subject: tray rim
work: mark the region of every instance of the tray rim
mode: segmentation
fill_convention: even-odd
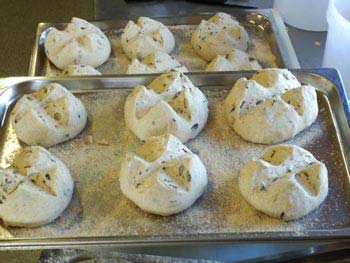
[[[255,14],[263,16],[265,19],[269,20],[278,49],[283,62],[286,68],[300,68],[299,62],[286,28],[282,18],[278,12],[279,11],[272,9],[232,9],[226,13],[233,14]],[[54,26],[65,25],[69,22],[62,23],[52,22],[41,22],[38,23],[33,43],[28,72],[28,76],[32,77],[37,76],[36,68],[38,59],[39,46],[39,42],[43,32],[49,28]],[[177,19],[180,17],[189,17],[189,18],[197,16],[213,15],[216,12],[201,12],[194,14],[190,14],[166,16],[150,16],[150,18],[157,19]],[[88,20],[88,22],[95,23],[112,23],[113,21],[122,22],[127,22],[129,19],[124,19],[113,18],[115,19],[95,20]],[[117,76],[121,76],[125,74],[115,74]],[[136,19],[131,15],[129,18],[132,19]]]
[[[39,249],[44,248],[91,246],[108,246],[119,247],[142,246],[188,245],[214,244],[270,242],[307,241],[336,241],[341,240],[350,241],[350,225],[342,228],[323,230],[307,230],[299,232],[284,231],[258,232],[230,233],[207,233],[186,235],[182,234],[178,234],[171,236],[160,235],[146,236],[114,236],[80,237],[44,238],[22,238],[0,239],[0,249],[8,247],[29,248]],[[332,82],[337,89],[339,97],[342,101],[342,113],[347,120],[347,131],[349,134],[350,118],[350,112],[344,87],[338,71],[334,69],[312,69],[304,70],[296,69],[291,72],[302,72],[319,75]],[[6,90],[12,86],[23,82],[39,80],[52,81],[63,80],[61,81],[105,79],[114,79],[131,78],[131,75],[117,76],[99,76],[60,78],[38,77],[17,77],[0,79],[0,99]],[[236,74],[239,75],[244,72],[223,72],[221,73],[188,73],[189,77],[193,76],[210,75],[215,76]],[[349,156],[344,157],[346,169],[350,167]],[[145,75],[140,74],[139,77],[152,78],[160,74]],[[247,72],[245,70],[244,74],[249,74],[255,71]],[[344,145],[341,145],[342,150],[344,151]]]

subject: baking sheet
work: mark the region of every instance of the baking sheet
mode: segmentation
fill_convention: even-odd
[[[298,68],[299,64],[283,23],[276,17],[276,13],[270,10],[258,10],[254,12],[243,10],[237,10],[229,12],[248,30],[251,43],[248,53],[252,56],[258,59],[263,67],[283,67]],[[195,29],[202,19],[208,19],[215,14],[209,14],[191,15],[171,17],[160,17],[155,19],[165,24],[174,34],[176,42],[175,50],[170,54],[188,68],[190,72],[204,71],[208,63],[196,54],[190,43],[192,33]],[[111,42],[112,50],[110,58],[102,65],[97,69],[103,74],[125,74],[130,61],[123,52],[120,42],[120,38],[122,31],[128,20],[103,20],[105,21],[92,22],[104,31]],[[58,76],[61,72],[46,58],[44,46],[45,39],[51,27],[55,27],[59,29],[63,29],[67,25],[62,23],[39,23],[32,54],[29,72],[29,76]]]
[[[120,159],[128,152],[136,148],[141,143],[125,126],[123,115],[125,98],[136,84],[148,84],[153,77],[149,76],[56,79],[56,81],[69,88],[82,100],[88,112],[89,123],[82,134],[72,140],[49,149],[68,165],[75,181],[75,190],[72,202],[59,219],[48,225],[34,229],[26,228],[9,228],[2,231],[1,246],[26,242],[33,244],[49,245],[80,244],[96,244],[100,242],[110,242],[114,244],[147,243],[161,242],[216,241],[221,239],[227,241],[254,240],[320,239],[348,237],[350,220],[350,190],[348,166],[350,131],[337,89],[330,81],[318,75],[304,72],[295,73],[302,82],[313,84],[318,88],[319,116],[313,125],[286,143],[296,144],[309,150],[320,160],[326,163],[329,173],[329,195],[319,209],[302,219],[291,222],[284,222],[269,217],[255,210],[241,197],[237,184],[237,175],[242,165],[252,158],[259,157],[268,146],[255,144],[244,141],[229,128],[223,117],[221,103],[236,80],[241,76],[249,76],[250,73],[235,73],[207,74],[189,74],[190,79],[203,90],[209,101],[209,118],[206,126],[198,136],[186,144],[193,152],[197,153],[207,168],[209,179],[209,185],[202,197],[189,209],[182,213],[169,217],[161,217],[144,213],[121,194],[118,181]],[[1,142],[0,165],[5,168],[10,164],[14,153],[20,146],[7,119],[0,135]],[[52,80],[44,78],[38,79],[30,79],[11,86],[1,94],[0,101],[8,100],[6,115],[8,115],[13,104],[11,100]],[[93,136],[94,144],[86,144],[87,136]]]

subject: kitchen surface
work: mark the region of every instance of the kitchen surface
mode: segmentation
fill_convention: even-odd
[[[141,16],[172,16],[222,11],[229,12],[235,9],[240,9],[244,7],[232,6],[235,1],[226,1],[226,5],[201,3],[201,1],[176,1],[164,0],[160,1],[88,0],[58,1],[49,0],[45,1],[5,0],[0,0],[1,7],[0,12],[0,62],[0,77],[17,76],[27,76],[33,48],[37,27],[40,22],[69,22],[73,16],[88,20],[101,20],[118,18],[122,19],[135,18]],[[188,263],[243,262],[348,262],[339,260],[349,260],[348,243],[320,242],[276,242],[248,244],[235,244],[184,246],[165,246],[160,249],[154,246],[146,247],[113,248],[113,246],[96,249],[82,247],[88,251],[78,250],[24,250],[0,251],[0,262],[111,262],[184,262]],[[321,68],[326,44],[327,32],[318,32],[302,30],[292,26],[285,24],[286,29],[301,68],[306,69]],[[243,1],[252,8],[273,8],[273,0],[259,1]],[[326,253],[321,256],[311,256],[311,254]],[[303,261],[295,260],[304,255]],[[331,251],[338,250],[336,254]]]

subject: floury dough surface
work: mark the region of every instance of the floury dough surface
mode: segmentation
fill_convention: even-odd
[[[125,119],[127,127],[141,140],[146,140],[153,136],[158,136],[167,133],[169,133],[177,137],[181,142],[185,143],[189,140],[196,137],[198,133],[202,130],[206,123],[208,115],[208,103],[207,99],[198,87],[194,86],[188,77],[179,72],[170,72],[161,75],[154,79],[147,87],[140,85],[136,86],[125,102]]]
[[[84,20],[79,18],[73,17],[71,21],[64,30],[58,30],[55,28],[51,28],[47,35],[44,45],[45,47],[45,53],[47,56],[55,66],[61,69],[73,64],[82,64],[91,66],[95,68],[103,64],[109,56],[111,52],[111,45],[106,36],[99,28]]]
[[[302,131],[314,122],[318,114],[317,94],[315,87],[308,85],[302,85],[290,71],[286,69],[263,69],[254,73],[250,79],[240,78],[234,85],[231,91],[225,100],[225,108],[227,119],[233,129],[238,134],[248,141],[256,143],[271,144],[281,142],[291,138]]]
[[[183,72],[188,72],[187,68],[183,66],[177,61],[166,53],[162,52],[156,52],[149,55],[140,61],[137,59],[133,59],[129,66],[128,65],[127,74],[139,74],[156,73],[160,73],[177,70]]]
[[[173,35],[169,29],[164,25],[160,22],[150,18],[146,17],[139,17],[136,23],[134,21],[130,20],[127,24],[123,30],[123,33],[121,37],[121,43],[124,53],[131,59],[136,59],[134,58],[142,59],[155,52],[159,51],[164,52],[168,54],[171,53],[174,48],[175,44],[175,39]]]
[[[348,225],[349,203],[338,200],[350,200],[348,188],[343,176],[346,172],[341,160],[339,146],[336,142],[336,134],[325,98],[319,94],[320,113],[314,124],[291,140],[285,142],[303,147],[312,153],[319,160],[326,164],[329,174],[329,194],[321,208],[296,222],[284,222],[278,219],[274,219],[257,211],[244,200],[240,193],[237,180],[239,171],[245,163],[253,158],[259,158],[265,150],[266,146],[246,142],[232,131],[225,121],[221,104],[231,87],[221,90],[212,87],[203,90],[209,101],[209,119],[203,131],[194,139],[189,141],[186,146],[201,159],[207,170],[209,184],[205,192],[190,209],[175,216],[165,217],[150,215],[142,211],[122,194],[119,185],[119,174],[121,158],[128,152],[135,150],[141,143],[125,126],[124,117],[124,102],[131,90],[110,90],[92,94],[76,95],[83,102],[88,112],[88,124],[83,133],[75,139],[48,149],[69,167],[75,183],[74,195],[70,205],[57,220],[46,226],[35,229],[17,228],[8,228],[9,234],[2,230],[5,239],[11,235],[20,238],[88,236],[163,235],[209,233],[235,233],[281,231],[291,231],[296,234],[302,234],[304,230],[340,228]],[[11,128],[5,130],[6,146],[0,159],[2,167],[7,167],[18,144]]]
[[[171,54],[179,63],[187,68],[189,72],[196,71],[200,71],[204,72],[209,63],[197,55],[191,44],[191,37],[194,30],[196,29],[197,25],[173,25],[167,26],[175,37],[175,48]],[[273,67],[277,67],[276,60],[265,34],[263,30],[258,30],[257,27],[250,24],[243,24],[249,35],[250,41],[250,46],[247,52],[250,56],[256,58],[263,68]],[[104,31],[111,43],[112,49],[110,57],[104,64],[96,69],[103,74],[126,74],[128,66],[131,62],[123,52],[120,39],[122,33],[122,29],[118,29],[114,30]],[[56,76],[60,74],[60,71],[46,60],[42,75],[52,76]]]
[[[12,166],[6,169],[0,169],[0,179],[1,183],[0,192],[0,218],[5,225],[29,227],[34,227],[44,225],[49,223],[58,217],[65,209],[68,205],[71,199],[74,185],[69,169],[57,158],[44,148],[37,146],[23,148],[16,157]]]
[[[73,76],[90,75],[101,75],[101,73],[92,67],[91,66],[81,65],[70,65],[66,67],[65,67],[62,73],[63,76]]]
[[[154,214],[167,216],[179,213],[190,207],[203,193],[208,182],[205,167],[197,155],[194,154],[173,135],[164,135],[151,138],[144,144],[133,152],[126,155],[121,165],[121,170],[119,176],[120,186],[123,193],[140,208],[145,211]]]
[[[192,36],[191,41],[193,47],[200,56],[208,61],[212,61],[216,56],[221,55],[225,55],[232,51],[236,48],[245,51],[248,49],[249,43],[249,37],[247,32],[241,24],[232,16],[228,14],[218,12],[208,20],[202,20],[198,27],[197,27]]]
[[[223,56],[221,55],[216,56],[216,58],[209,63],[206,69],[206,71],[229,71],[250,70],[258,70],[262,68],[256,59],[252,58],[246,53],[238,49],[236,49],[231,52]]]
[[[326,165],[320,162],[309,152],[300,147],[293,145],[288,145],[282,144],[270,147],[258,160],[251,160],[244,165],[240,172],[238,181],[242,196],[253,206],[258,210],[263,212],[273,217],[286,221],[294,220],[304,216],[317,208],[324,201],[327,196],[328,190],[328,178]]]
[[[76,98],[73,94],[60,84],[52,82],[52,83],[42,86],[39,90],[25,95],[18,100],[11,114],[10,119],[13,126],[19,139],[29,145],[40,145],[44,147],[48,147],[68,140],[73,138],[83,130],[87,121],[87,112],[80,100]]]

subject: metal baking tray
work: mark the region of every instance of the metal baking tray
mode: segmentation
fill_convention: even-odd
[[[246,203],[240,195],[236,182],[239,169],[247,160],[259,156],[268,146],[246,142],[233,132],[221,118],[222,101],[238,78],[250,76],[253,72],[204,73],[188,73],[189,78],[207,95],[209,103],[209,118],[205,127],[197,137],[186,144],[193,152],[197,153],[207,168],[210,183],[204,194],[191,208],[175,216],[165,217],[150,215],[142,211],[123,196],[119,188],[119,163],[124,154],[134,149],[140,142],[125,126],[123,117],[125,99],[135,85],[149,83],[156,75],[81,77],[60,78],[30,77],[7,78],[0,81],[0,118],[1,122],[0,139],[0,167],[9,167],[15,151],[21,147],[7,119],[14,104],[21,96],[37,89],[48,82],[58,82],[66,87],[82,100],[88,112],[88,124],[83,133],[71,140],[48,149],[56,155],[70,168],[75,184],[73,199],[68,207],[58,219],[48,225],[37,228],[0,228],[0,247],[43,248],[47,247],[100,246],[141,246],[187,244],[282,241],[323,240],[350,240],[350,180],[349,176],[350,140],[350,113],[345,92],[338,72],[333,69],[319,69],[317,70],[292,70],[301,82],[317,86],[320,111],[317,119],[313,125],[286,143],[299,145],[309,150],[320,160],[326,163],[329,173],[329,195],[320,208],[299,220],[285,223],[277,219],[273,219],[257,211]],[[85,136],[93,136],[94,144],[84,144]]]
[[[229,11],[229,14],[233,15],[247,30],[250,36],[251,42],[251,46],[248,52],[251,55],[256,57],[261,63],[263,67],[298,68],[300,67],[295,53],[283,22],[279,14],[272,9],[259,9],[252,11],[241,9]],[[176,40],[176,46],[172,54],[178,61],[186,66],[191,72],[198,71],[203,71],[208,63],[198,56],[190,45],[190,41],[191,33],[200,22],[201,20],[210,18],[214,13],[205,13],[205,14],[162,17],[152,17],[168,26],[173,33]],[[112,52],[110,58],[102,65],[97,69],[103,74],[124,74],[130,61],[123,52],[120,43],[120,38],[122,31],[128,20],[113,19],[109,20],[93,21],[92,23],[105,32],[111,43],[112,47]],[[62,29],[68,24],[65,23],[39,23],[33,48],[29,71],[29,76],[57,76],[60,72],[53,64],[49,62],[46,56],[44,46],[45,39],[51,27]]]

